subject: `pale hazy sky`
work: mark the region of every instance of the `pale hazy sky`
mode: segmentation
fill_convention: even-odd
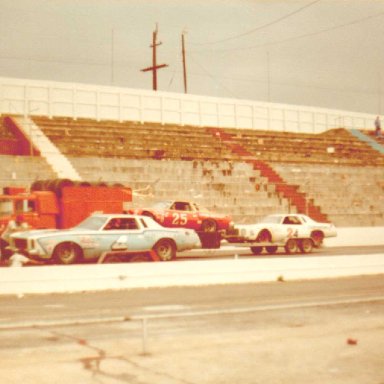
[[[158,90],[172,92],[184,92],[181,53],[181,33],[185,32],[188,91],[194,94],[306,105],[384,114],[384,0],[141,0],[0,0],[0,76],[119,86],[133,88],[152,89],[152,74],[139,71],[152,64],[152,33],[158,24],[158,40],[162,42],[157,51],[158,63],[170,65],[158,72]]]

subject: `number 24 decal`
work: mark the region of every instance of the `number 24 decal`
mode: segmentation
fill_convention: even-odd
[[[288,228],[287,231],[288,238],[297,237],[298,237],[298,230],[293,228]]]
[[[175,225],[183,225],[187,224],[188,220],[187,214],[185,213],[173,213],[172,216],[172,224]]]

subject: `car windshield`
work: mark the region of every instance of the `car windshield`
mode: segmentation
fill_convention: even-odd
[[[152,208],[157,210],[161,210],[168,209],[170,206],[172,202],[170,201],[159,201],[161,202],[157,202],[152,205]]]
[[[279,224],[281,221],[281,216],[275,215],[270,215],[265,217],[259,222],[262,223],[268,223]]]
[[[77,225],[75,228],[81,229],[96,230],[100,230],[104,225],[108,219],[107,217],[97,216],[91,216],[86,219]]]

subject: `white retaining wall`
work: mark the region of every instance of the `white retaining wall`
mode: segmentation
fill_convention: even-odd
[[[147,122],[171,123],[180,125],[232,127],[280,131],[319,133],[329,129],[341,127],[350,128],[366,128],[373,127],[374,115],[345,111],[294,105],[279,104],[237,99],[221,98],[144,90],[71,83],[64,83],[0,77],[0,114],[20,114],[26,116],[34,115],[59,116],[66,116],[76,118],[90,118],[100,120],[132,121]]]

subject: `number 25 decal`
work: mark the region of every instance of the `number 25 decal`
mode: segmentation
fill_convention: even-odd
[[[183,213],[173,213],[172,216],[172,224],[175,225],[182,225],[180,226],[187,224],[188,221],[187,214]]]
[[[297,229],[292,228],[288,228],[287,231],[288,238],[297,237],[298,237],[298,233]]]

